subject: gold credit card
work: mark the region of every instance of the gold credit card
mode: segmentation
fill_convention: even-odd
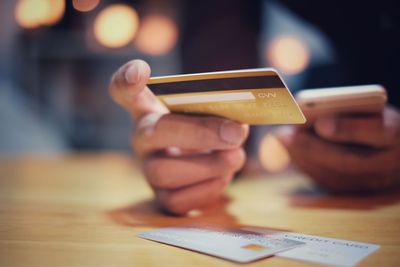
[[[276,71],[268,68],[255,69],[191,74],[171,76],[155,77],[150,78],[148,86],[153,93],[168,107],[171,112],[197,114],[205,114],[219,116],[243,123],[254,125],[269,124],[302,124],[306,121],[304,116],[292,95]]]

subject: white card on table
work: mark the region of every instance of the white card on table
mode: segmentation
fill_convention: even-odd
[[[265,234],[239,229],[222,228],[202,226],[188,226],[186,227],[174,227],[162,228],[151,232],[139,233],[139,237],[191,250],[237,262],[244,263],[264,258],[289,249],[303,245],[303,242],[276,236],[266,236]]]
[[[381,246],[374,244],[357,242],[353,241],[329,238],[298,233],[264,230],[262,228],[250,227],[245,227],[244,230],[254,231],[266,234],[268,236],[274,236],[304,242],[307,244],[293,249],[278,253],[276,256],[322,264],[332,266],[353,266],[372,253],[377,250]]]

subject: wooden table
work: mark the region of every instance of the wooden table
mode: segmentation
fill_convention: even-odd
[[[224,200],[203,212],[201,216],[183,217],[173,217],[161,214],[151,199],[152,193],[131,158],[125,154],[102,154],[61,156],[5,158],[0,158],[0,266],[130,266],[240,266],[235,263],[138,238],[134,236],[139,232],[160,227],[194,223],[206,223],[224,225],[248,225],[283,229],[309,234],[381,244],[382,248],[362,262],[361,266],[400,266],[400,194],[365,197],[332,197],[313,192],[308,181],[298,173],[290,172],[268,177],[248,177],[235,181],[230,187]],[[248,266],[308,266],[306,263],[275,257],[248,264]]]

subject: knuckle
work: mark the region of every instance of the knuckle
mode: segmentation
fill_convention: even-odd
[[[336,126],[335,133],[336,135],[340,137],[342,137],[351,138],[353,135],[351,124],[349,124],[347,120],[343,119],[338,119],[337,118],[335,128]]]
[[[239,156],[238,155],[239,159],[239,168],[243,167],[244,163],[245,164],[247,156],[246,157],[246,153],[245,150],[241,147],[238,152]]]
[[[228,186],[231,181],[233,177],[233,174],[230,174],[225,176],[220,179],[221,180],[220,184],[221,190],[218,195],[218,196],[222,194],[224,189]]]
[[[168,188],[169,180],[168,182],[168,177],[164,175],[166,167],[163,159],[156,159],[152,158],[154,159],[149,159],[144,163],[143,168],[144,173],[147,179],[152,186],[159,188]]]
[[[341,161],[340,170],[344,173],[350,173],[355,171],[353,170],[359,170],[362,168],[363,164],[363,160],[361,156],[356,153],[355,153],[349,149],[344,149],[341,156]]]
[[[196,123],[197,128],[194,132],[196,140],[200,140],[203,142],[208,142],[213,143],[217,141],[218,132],[219,126],[222,122],[223,120],[219,118],[209,117],[198,117],[198,118],[195,123]]]
[[[185,145],[192,146],[215,147],[218,140],[218,122],[219,118],[207,117],[202,117],[185,115],[177,114],[170,114],[162,118],[159,123],[159,128],[168,129],[168,136],[173,134],[175,142],[179,142]]]
[[[203,200],[206,202],[210,202],[217,198],[222,194],[223,194],[224,190],[229,184],[233,175],[233,174],[231,171],[230,173],[222,175],[219,177],[213,179],[212,184],[212,188],[214,188],[210,191],[211,193],[207,195],[206,199]]]
[[[166,129],[169,131],[173,130],[172,131],[176,132],[180,130],[185,122],[186,118],[185,120],[186,115],[175,114],[173,113],[169,113],[167,114],[163,114],[157,121],[154,126],[156,130],[160,131],[162,129]]]
[[[197,123],[201,128],[210,129],[212,130],[217,128],[217,124],[218,126],[221,122],[222,124],[223,119],[215,117],[207,116],[203,117],[198,117]]]
[[[185,123],[185,119],[182,115],[178,114],[169,113],[162,116],[158,119],[158,120],[154,125],[154,130],[156,134],[160,133],[162,135],[170,133],[172,133],[176,135],[180,135],[182,131],[182,127],[183,127]]]
[[[235,149],[220,153],[220,159],[225,163],[224,165],[229,167],[229,169],[236,171],[242,167],[245,161],[246,157],[244,150],[241,148],[237,148],[239,149]]]
[[[160,194],[159,197],[160,204],[161,204],[163,208],[172,213],[177,214],[183,214],[187,211],[180,203],[179,195],[175,192],[163,192],[163,194]]]

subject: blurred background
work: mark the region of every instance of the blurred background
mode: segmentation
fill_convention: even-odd
[[[296,8],[304,13],[305,7],[311,15],[319,11],[317,6],[312,8],[306,0],[302,6],[293,8],[284,1],[263,0],[245,1],[241,0],[197,1],[171,0],[133,0],[129,1],[81,0],[12,0],[0,2],[0,154],[43,153],[61,153],[75,151],[130,150],[129,138],[134,126],[126,113],[112,102],[106,89],[113,71],[130,59],[140,58],[151,64],[153,76],[206,71],[263,67],[273,67],[279,70],[292,91],[311,86],[329,86],[357,84],[359,80],[344,79],[342,71],[331,69],[338,64],[337,50],[328,34],[296,12]],[[276,142],[263,134],[271,128],[265,127],[252,137],[251,143],[261,150]],[[390,17],[382,19],[382,25],[393,26]],[[318,79],[310,79],[313,75],[317,69]]]

